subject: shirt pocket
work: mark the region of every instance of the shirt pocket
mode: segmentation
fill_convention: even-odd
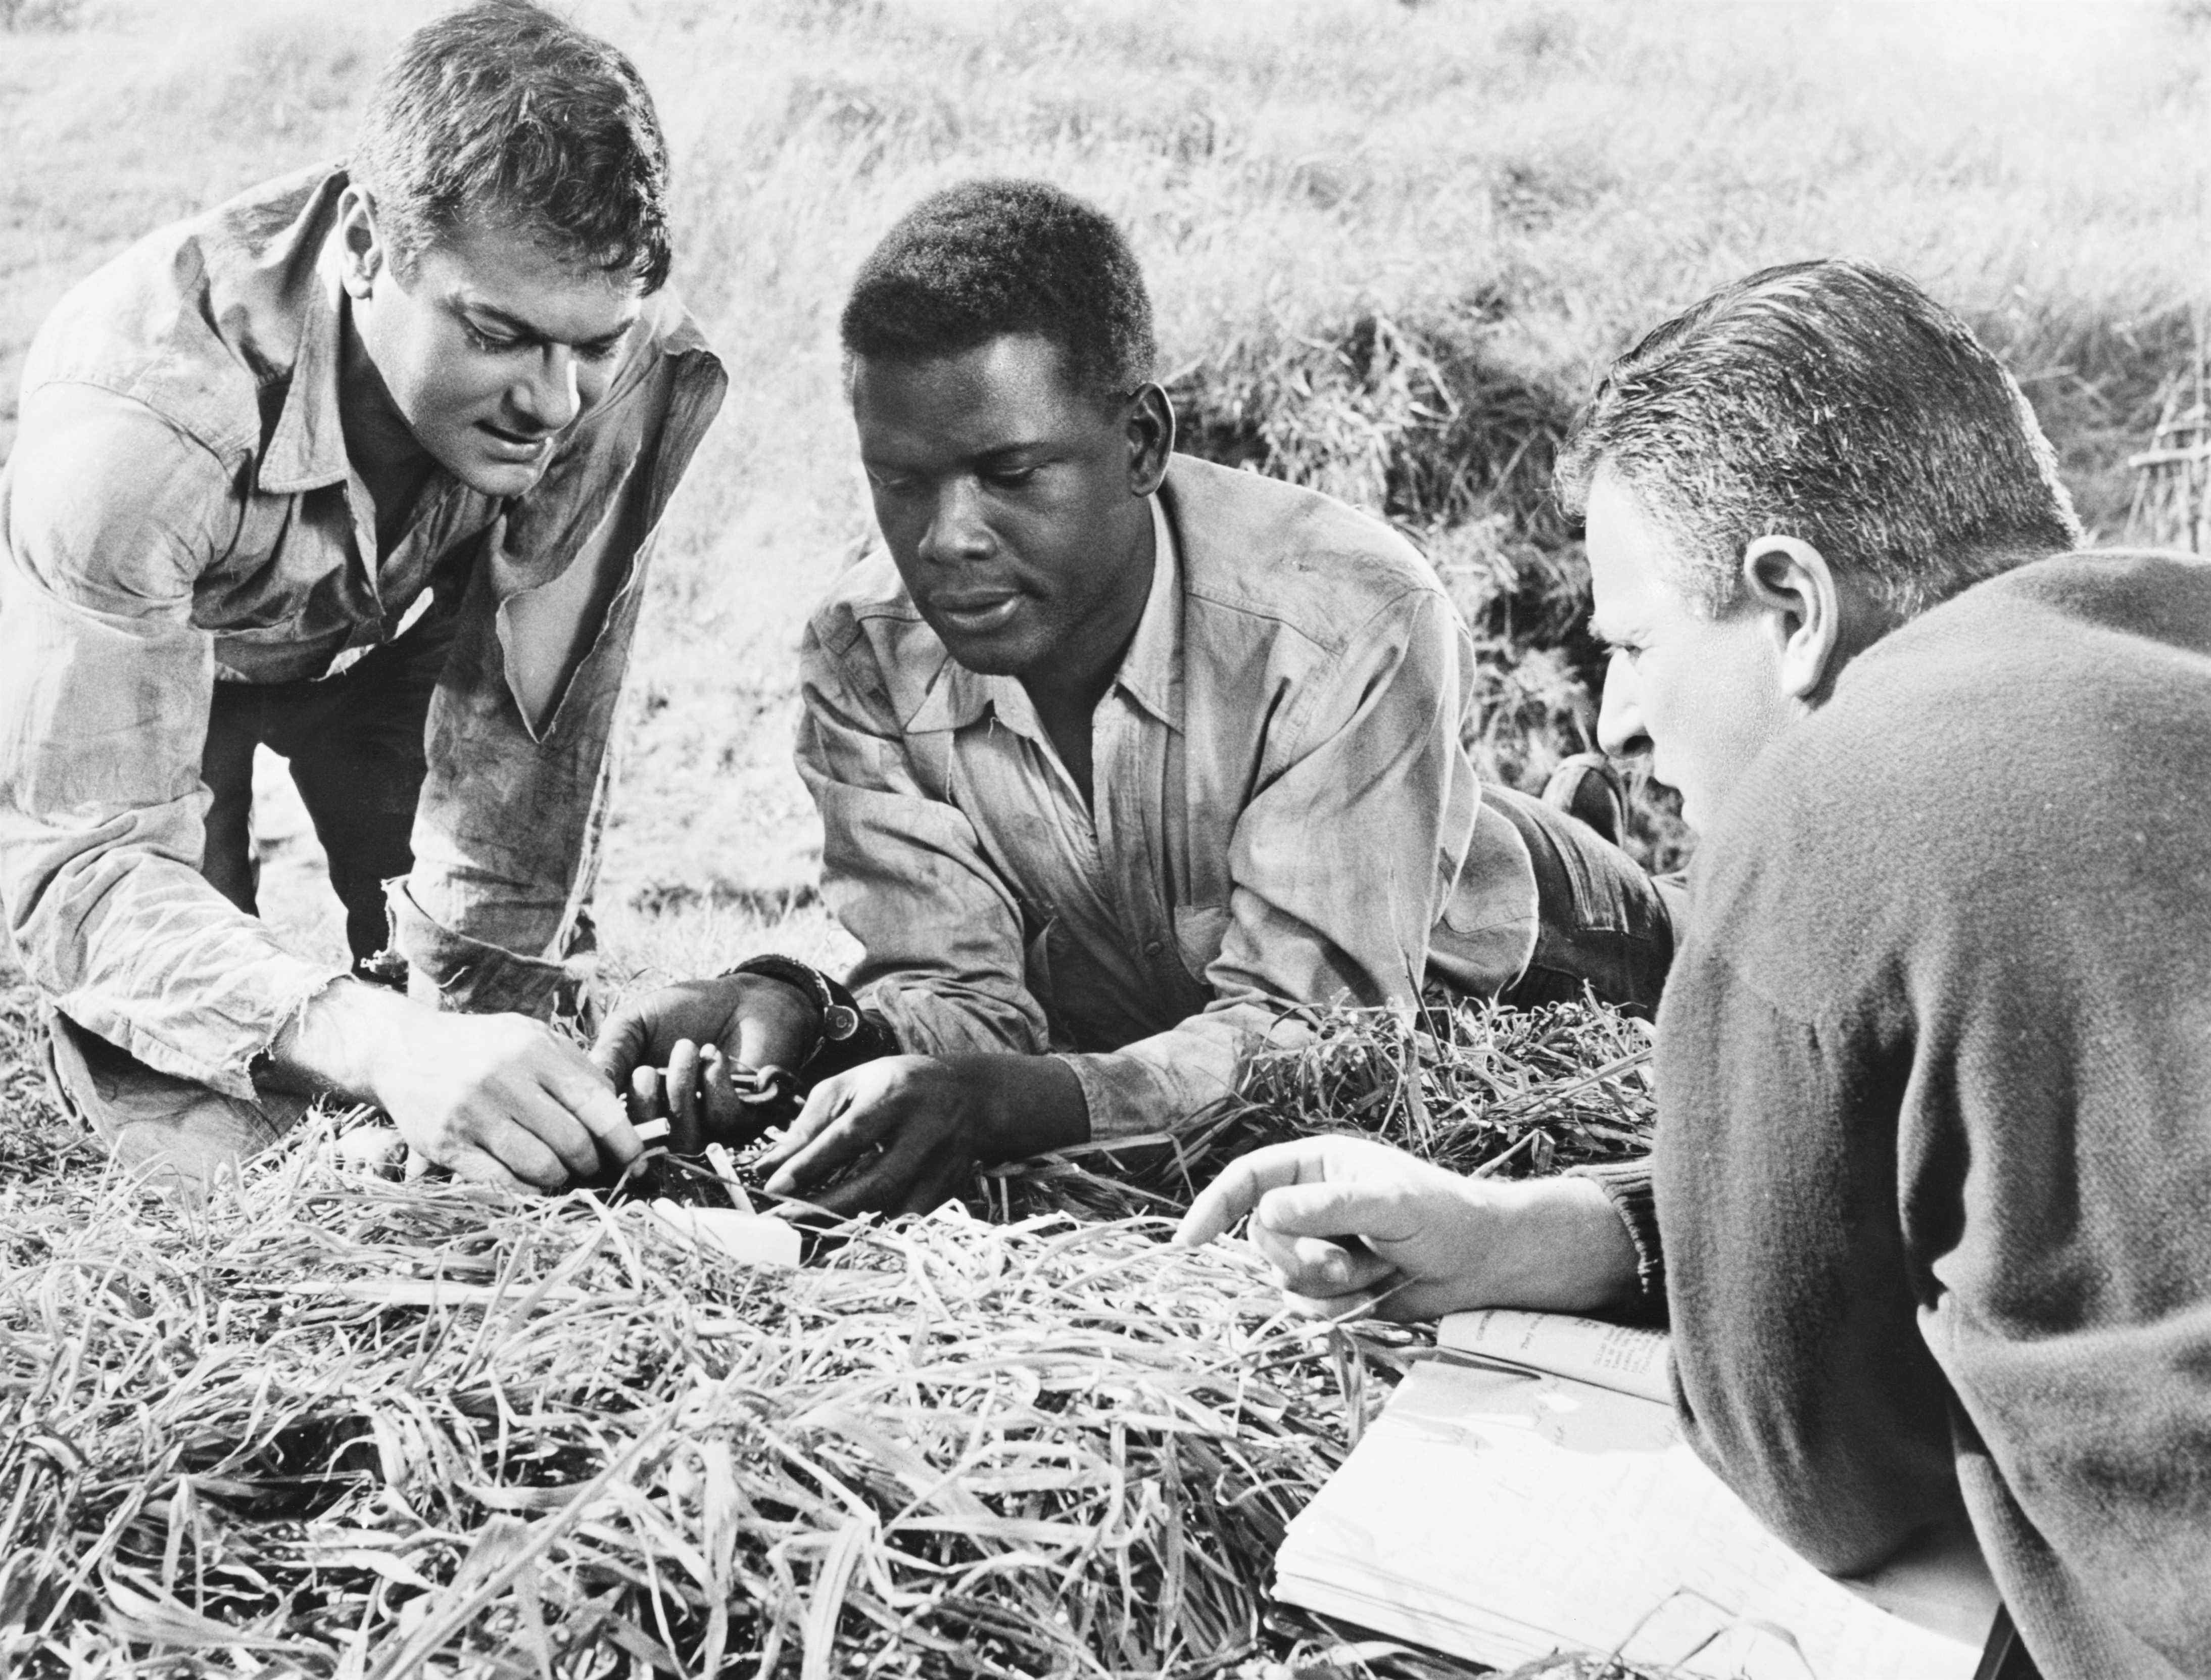
[[[1177,907],[1172,913],[1175,937],[1184,967],[1196,984],[1205,985],[1207,971],[1219,955],[1232,918],[1227,907],[1219,905]]]

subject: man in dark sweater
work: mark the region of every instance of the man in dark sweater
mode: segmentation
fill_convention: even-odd
[[[1484,1305],[1663,1313],[1671,1319],[1676,1402],[1688,1439],[1772,1527],[1823,1568],[1857,1573],[1962,1513],[1972,1523],[2030,1652],[2051,1678],[2211,1673],[2211,565],[2182,555],[2069,553],[2078,532],[2047,447],[2014,386],[1959,324],[1893,275],[1820,263],[1754,275],[1654,332],[1611,370],[1561,465],[1564,489],[1586,511],[1599,629],[1614,646],[1603,731],[1613,751],[1647,747],[1699,831],[1690,928],[1658,1016],[1658,1137],[1639,1168],[1514,1186],[1463,1180],[1368,1143],[1320,1138],[1248,1156],[1200,1198],[1183,1236],[1203,1241],[1244,1214],[1288,1288],[1343,1311],[1361,1291],[1401,1318]]]

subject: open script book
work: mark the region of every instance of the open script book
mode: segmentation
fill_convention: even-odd
[[[1842,1582],[1822,1574],[1771,1535],[1680,1439],[1671,1409],[1664,1335],[1562,1315],[1495,1311],[1446,1317],[1438,1332],[1445,1356],[1415,1367],[1336,1475],[1291,1525],[1277,1556],[1277,1598],[1471,1660],[1508,1667],[1557,1651],[1593,1650],[1687,1675],[1778,1680],[1972,1680],[1997,1613],[1998,1595],[1969,1537],[1913,1555],[1861,1581]]]

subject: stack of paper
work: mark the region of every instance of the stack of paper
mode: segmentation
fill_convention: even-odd
[[[1447,1319],[1439,1341],[1495,1363],[1439,1360],[1414,1368],[1330,1483],[1292,1525],[1277,1558],[1277,1597],[1472,1660],[1507,1666],[1561,1650],[1605,1652],[1695,1676],[1877,1680],[1972,1680],[1996,1611],[1997,1595],[1968,1538],[1902,1562],[1862,1583],[1826,1577],[1772,1537],[1679,1439],[1668,1399],[1663,1336],[1556,1315],[1494,1313]]]

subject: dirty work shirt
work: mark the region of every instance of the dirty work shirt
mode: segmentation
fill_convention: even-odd
[[[1184,1121],[1232,1091],[1249,1048],[1294,1030],[1283,1016],[1299,1004],[1408,1004],[1426,972],[1482,991],[1516,979],[1534,943],[1536,889],[1525,846],[1501,818],[1479,817],[1470,646],[1430,567],[1386,526],[1313,492],[1177,456],[1154,501],[1157,564],[1135,638],[1093,721],[1094,807],[1086,807],[1017,680],[966,670],[921,620],[887,555],[867,557],[843,576],[804,636],[798,761],[825,822],[824,888],[833,910],[865,949],[851,982],[910,1052],[1061,1052],[1083,1088],[1093,1137],[1144,1134]]]
[[[30,977],[70,1017],[161,1070],[250,1099],[249,1064],[331,971],[297,955],[204,881],[201,762],[214,685],[321,679],[397,635],[448,591],[458,599],[455,648],[430,707],[412,877],[393,899],[400,949],[455,1007],[538,1010],[548,1002],[590,888],[609,733],[645,578],[646,544],[724,391],[721,368],[677,302],[651,299],[601,403],[561,438],[544,479],[521,499],[491,500],[435,470],[393,549],[378,552],[373,506],[348,462],[340,422],[341,298],[333,229],[344,173],[324,167],[277,181],[136,244],[73,290],[38,334],[26,365],[19,441],[0,479],[0,897]],[[507,677],[536,673],[533,715],[525,715]]]
[[[1829,703],[1761,756],[1699,843],[1693,881],[1698,913],[1659,1011],[1655,1188],[1681,1407],[1698,1448],[1778,1533],[1825,1568],[1858,1568],[1963,1504],[2030,1652],[2050,1680],[2211,1674],[2211,562],[2117,552],[2051,558],[1978,585],[1884,639],[1850,664]]]

